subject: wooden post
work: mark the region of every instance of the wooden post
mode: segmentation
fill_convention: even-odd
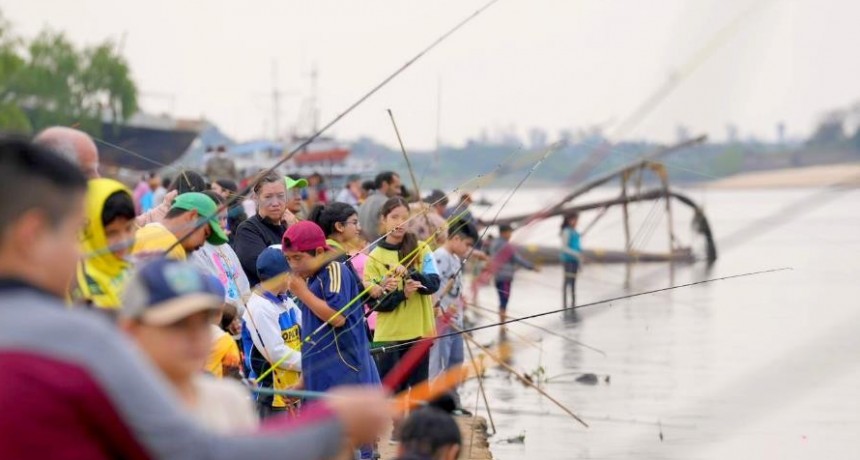
[[[674,283],[674,262],[673,258],[675,245],[675,239],[673,217],[671,203],[671,198],[669,186],[668,173],[666,168],[663,164],[657,163],[651,163],[651,169],[659,176],[662,186],[665,203],[668,230],[669,246],[669,259],[670,281]]]
[[[621,175],[621,181],[622,189],[621,196],[623,201],[622,206],[623,222],[625,241],[625,249],[630,259],[625,265],[625,278],[624,287],[629,288],[632,275],[632,261],[633,257],[630,236],[630,229],[628,205],[628,195],[627,191],[628,181],[631,171],[626,169]]]
[[[655,164],[655,170],[660,177],[664,193],[665,204],[667,216],[669,243],[669,248],[670,254],[674,254],[675,240],[673,217],[671,203],[671,198],[669,186],[668,173],[664,165],[660,164]]]

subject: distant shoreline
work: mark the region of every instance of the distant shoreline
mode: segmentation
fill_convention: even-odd
[[[860,185],[860,162],[847,163],[790,168],[783,169],[742,173],[702,184],[697,184],[698,187],[709,189],[755,189],[824,187],[838,185]]]

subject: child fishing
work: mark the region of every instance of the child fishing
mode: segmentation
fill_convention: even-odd
[[[386,201],[380,210],[380,218],[385,237],[369,255],[364,275],[365,282],[377,284],[370,291],[372,297],[379,299],[375,309],[378,313],[376,328],[374,336],[374,347],[382,351],[376,357],[381,377],[387,375],[413,346],[386,348],[416,339],[435,336],[435,317],[431,295],[439,289],[440,281],[432,253],[428,247],[421,245],[414,234],[405,230],[410,211],[407,203],[402,197],[394,197]],[[425,354],[414,369],[394,391],[401,391],[427,379],[429,375],[429,357]]]
[[[290,289],[300,302],[302,313],[302,333],[303,344],[302,363],[304,386],[307,390],[325,392],[336,386],[348,384],[379,385],[380,381],[376,366],[370,355],[369,344],[364,324],[363,305],[358,299],[362,291],[360,281],[349,266],[337,260],[338,254],[327,244],[324,232],[317,224],[304,220],[289,227],[283,238],[282,249],[293,271],[297,276],[291,278]],[[373,446],[363,445],[359,449],[361,459],[373,459]]]
[[[250,297],[243,317],[242,340],[246,367],[249,371],[249,378],[258,379],[260,387],[284,390],[299,384],[301,379],[302,363],[300,328],[302,318],[300,310],[287,295],[290,284],[289,267],[278,247],[270,247],[262,251],[257,259],[257,275],[262,282]],[[294,408],[298,401],[279,395],[257,395],[257,409],[262,418]],[[272,372],[267,372],[272,366],[276,366]]]

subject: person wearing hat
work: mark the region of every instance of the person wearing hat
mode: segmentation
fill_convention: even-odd
[[[352,269],[335,259],[337,255],[328,244],[323,229],[314,222],[303,221],[289,227],[283,238],[282,250],[295,276],[291,279],[290,290],[300,302],[304,346],[302,350],[302,379],[306,390],[325,392],[343,384],[380,385],[380,380],[376,365],[371,356],[365,326],[364,309],[361,302],[354,301],[361,293],[360,282]],[[370,444],[359,447],[361,460],[373,458],[373,448]],[[321,328],[320,333],[309,335]]]
[[[257,384],[261,387],[282,391],[300,384],[302,370],[301,331],[302,313],[291,298],[287,296],[291,280],[290,269],[279,246],[273,246],[262,251],[258,257],[256,265],[261,284],[252,294],[248,301],[243,317],[241,335],[246,367],[249,373],[249,378],[255,380],[277,363],[277,367]],[[265,418],[288,409],[297,402],[281,395],[274,396],[257,394],[256,399],[257,411],[261,418]]]
[[[302,359],[303,381],[306,389],[316,391],[326,391],[337,385],[352,383],[357,384],[379,384],[379,376],[369,351],[369,344],[364,325],[363,307],[361,303],[352,301],[360,294],[360,283],[353,271],[334,258],[338,255],[332,251],[321,228],[313,222],[303,221],[288,228],[283,240],[282,249],[294,274],[290,284],[290,290],[300,302],[303,338],[324,325],[324,329],[309,340],[312,344],[303,350]]]
[[[357,211],[359,207],[362,194],[362,183],[360,175],[351,175],[347,177],[345,186],[338,194],[335,199],[336,202],[340,202],[348,204],[354,207]]]
[[[257,424],[257,418],[242,386],[235,382],[218,380],[202,372],[212,346],[211,322],[221,309],[224,299],[224,289],[214,278],[204,275],[187,262],[158,258],[143,264],[128,282],[122,297],[123,305],[120,311],[120,325],[172,385],[187,409],[202,426],[219,432],[232,433],[253,430]]]
[[[85,220],[86,176],[72,163],[56,153],[15,138],[0,139],[0,185],[6,197],[26,189],[0,204],[0,267],[0,304],[3,310],[0,325],[0,396],[1,458],[167,459],[204,458],[212,460],[334,458],[346,442],[361,443],[372,442],[384,429],[390,417],[390,404],[381,389],[364,387],[333,389],[331,398],[307,404],[298,419],[283,417],[269,419],[255,433],[222,435],[203,429],[191,419],[167,380],[125,335],[101,316],[82,308],[67,308],[64,300],[80,259],[80,229]]]
[[[134,246],[131,253],[139,257],[146,257],[163,254],[167,250],[166,256],[178,260],[186,260],[188,254],[203,246],[206,241],[216,246],[226,243],[229,239],[220,224],[217,212],[217,206],[211,198],[200,192],[191,192],[178,195],[163,221],[159,223],[151,223],[143,227],[136,232]],[[206,220],[206,225],[199,225],[201,220]]]
[[[70,290],[70,296],[73,301],[113,310],[120,308],[119,296],[123,285],[129,274],[130,264],[127,257],[135,234],[135,211],[133,199],[128,189],[122,183],[107,178],[89,179],[86,197],[86,223],[81,232],[81,250],[85,255],[77,266],[77,271]]]
[[[289,176],[284,176],[284,180],[286,185],[287,197],[286,210],[295,217],[295,221],[302,220],[308,215],[303,203],[303,194],[308,186],[308,182],[305,178],[294,179]],[[289,224],[295,223],[288,220]]]

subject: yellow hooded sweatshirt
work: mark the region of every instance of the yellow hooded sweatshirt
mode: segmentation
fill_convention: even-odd
[[[132,196],[129,190],[120,182],[105,178],[89,180],[85,208],[87,221],[81,235],[82,252],[84,256],[78,264],[75,286],[72,291],[72,299],[77,302],[90,303],[100,308],[117,309],[121,306],[120,299],[121,288],[127,277],[130,266],[128,262],[115,256],[109,249],[102,219],[102,214],[106,200],[114,193],[120,191]]]

